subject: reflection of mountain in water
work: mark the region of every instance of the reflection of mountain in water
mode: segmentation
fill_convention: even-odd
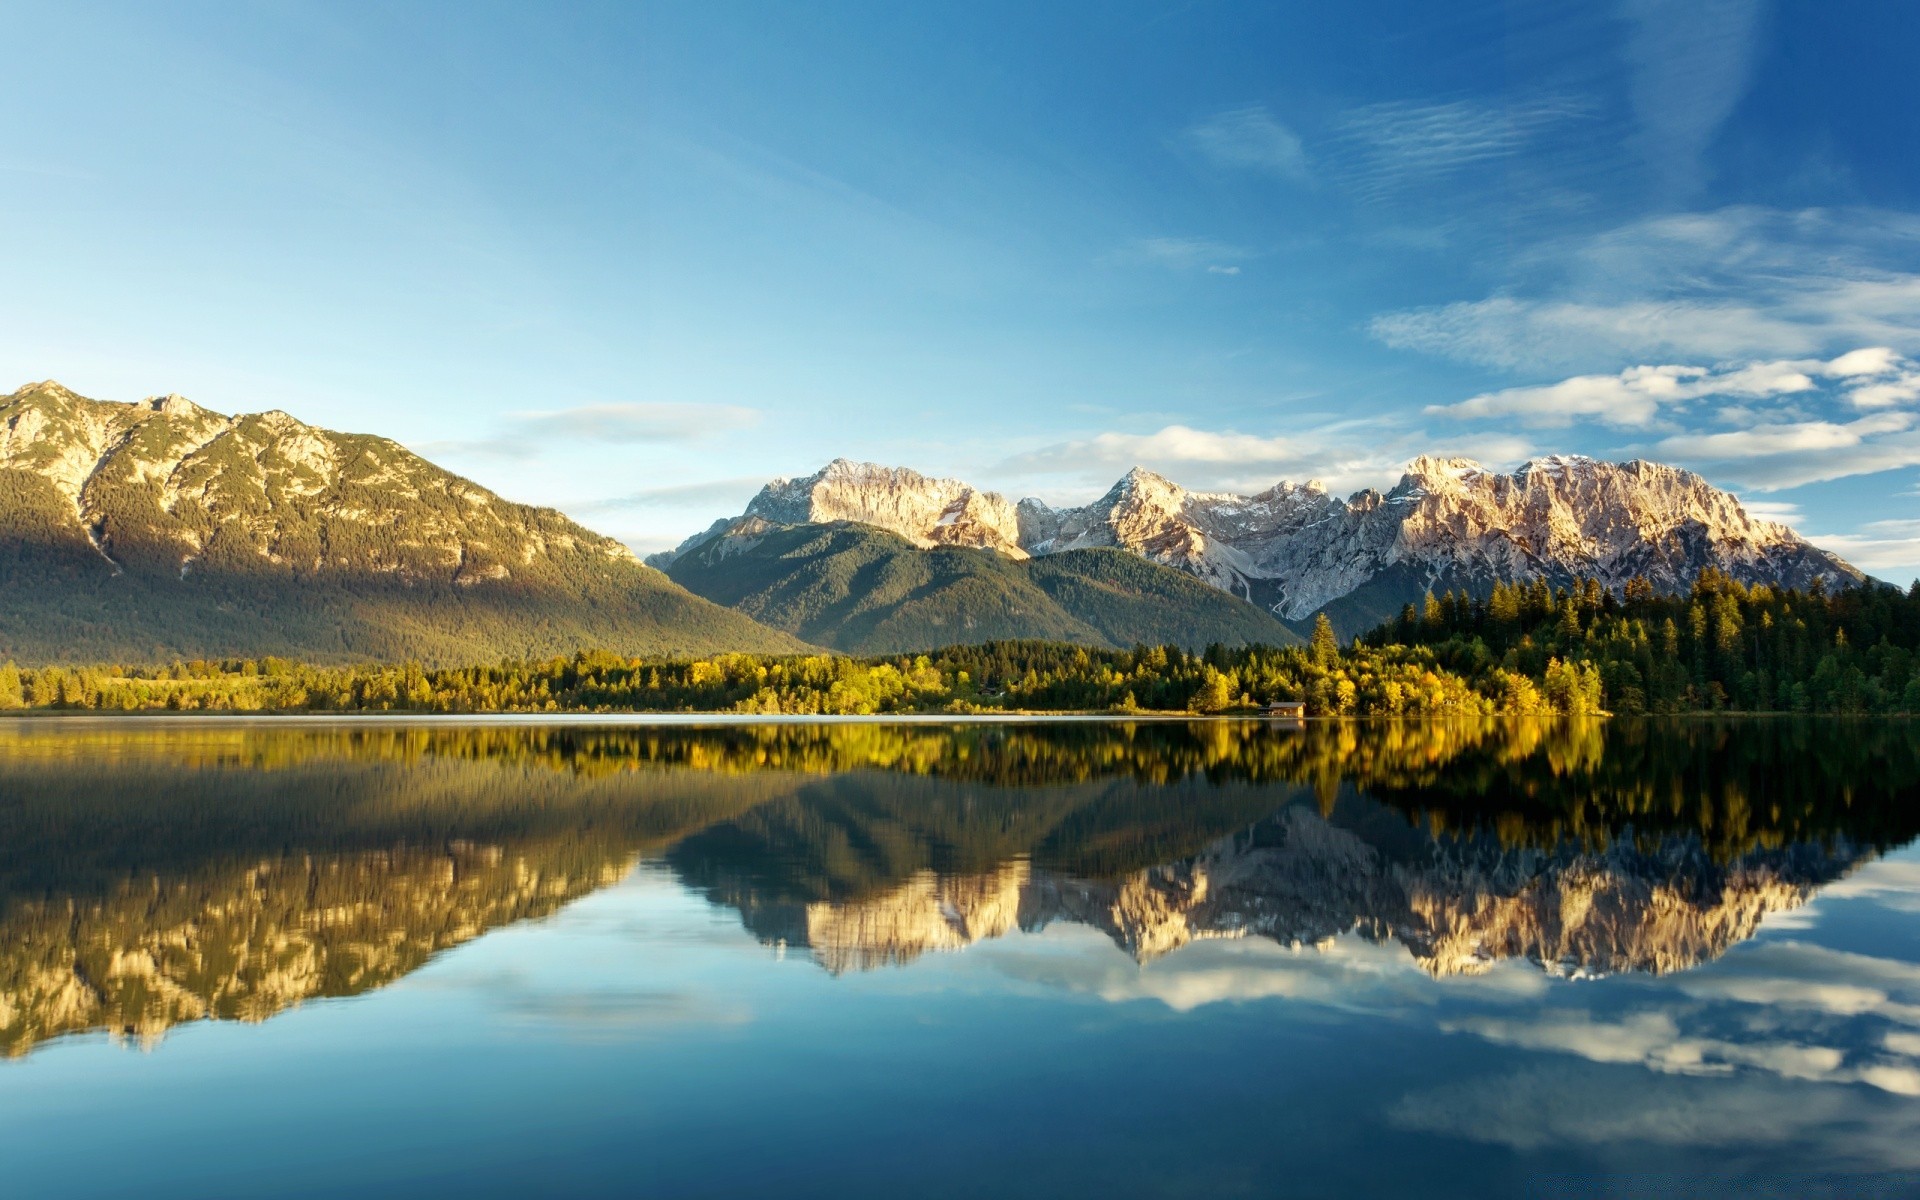
[[[794,786],[784,773],[721,777],[629,762],[630,770],[606,770],[599,755],[547,757],[545,739],[528,740],[517,753],[472,755],[473,743],[459,737],[419,738],[419,730],[373,730],[349,738],[325,731],[136,728],[120,740],[92,728],[40,722],[17,738],[0,737],[0,1053],[19,1055],[57,1034],[102,1029],[150,1043],[175,1024],[198,1019],[262,1020],[310,998],[353,995],[387,985],[423,965],[432,955],[508,923],[542,916],[622,876],[635,854],[743,810]]]
[[[835,973],[909,961],[929,951],[958,949],[983,939],[1066,920],[1098,928],[1134,958],[1144,962],[1202,938],[1265,937],[1296,946],[1319,944],[1347,932],[1402,942],[1426,971],[1439,976],[1479,973],[1501,959],[1524,956],[1556,973],[1669,972],[1708,962],[1756,932],[1763,917],[1804,904],[1817,889],[1872,855],[1847,845],[1757,850],[1726,862],[1715,862],[1696,838],[1666,837],[1647,850],[1625,842],[1604,850],[1509,848],[1482,837],[1440,837],[1410,848],[1418,832],[1372,802],[1348,797],[1326,818],[1310,806],[1293,804],[1183,861],[1103,882],[1033,867],[1023,859],[967,876],[921,873],[882,894],[858,900],[742,910],[749,926],[767,937],[810,946],[818,961]]]
[[[207,1018],[259,1021],[311,997],[352,995],[386,985],[424,964],[434,954],[508,922],[542,916],[623,874],[624,862],[507,854],[499,847],[455,843],[440,851],[410,848],[325,858],[302,855],[267,860],[223,878],[178,881],[147,877],[85,902],[42,901],[15,905],[0,928],[7,949],[0,989],[0,1049],[17,1054],[58,1033],[102,1028],[150,1042],[176,1023]]]
[[[261,1020],[311,997],[355,995],[399,979],[438,952],[513,921],[540,917],[618,877],[635,856],[661,852],[688,885],[737,910],[760,938],[807,945],[834,972],[889,963],[1060,920],[1091,924],[1143,962],[1199,937],[1260,936],[1309,944],[1350,930],[1403,942],[1435,974],[1470,972],[1503,957],[1528,956],[1557,971],[1674,970],[1712,958],[1878,849],[1911,838],[1920,820],[1920,760],[1907,725],[1810,726],[1787,723],[1657,725],[1319,725],[1288,734],[1259,723],[658,728],[92,724],[0,722],[0,1051],[16,1055],[59,1033],[103,1028],[145,1040],[194,1018]]]

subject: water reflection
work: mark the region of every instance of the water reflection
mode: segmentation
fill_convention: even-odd
[[[547,914],[622,877],[636,859],[657,860],[769,944],[806,949],[831,973],[859,972],[1050,925],[1086,925],[1145,963],[1194,942],[1258,939],[1296,949],[1355,939],[1403,954],[1430,976],[1485,975],[1505,960],[1527,960],[1553,975],[1680,971],[1713,959],[1920,828],[1920,759],[1911,727],[1898,723],[1319,724],[1287,731],[1259,722],[577,728],[25,721],[0,726],[0,1048],[16,1056],[57,1035],[100,1028],[149,1043],[183,1020],[263,1020],[306,999],[378,989],[489,929]],[[1656,1047],[1647,1056],[1709,1054],[1673,1029],[1574,1027],[1563,1041]],[[1520,1034],[1460,1025],[1489,1041]]]

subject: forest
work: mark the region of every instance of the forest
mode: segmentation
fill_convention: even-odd
[[[1905,592],[1878,583],[1829,592],[1818,581],[1806,592],[1745,585],[1711,568],[1700,573],[1688,595],[1659,595],[1643,579],[1632,580],[1616,596],[1590,580],[1556,591],[1541,583],[1496,585],[1484,599],[1451,592],[1415,606],[1360,640],[1368,647],[1428,650],[1441,670],[1475,680],[1498,671],[1512,678],[1544,679],[1557,661],[1597,675],[1603,708],[1621,714],[1737,711],[1858,714],[1920,711],[1920,582]]]
[[[1920,712],[1920,593],[1873,585],[1836,591],[1751,588],[1710,569],[1683,595],[1660,595],[1640,579],[1615,594],[1596,582],[1497,584],[1485,597],[1456,591],[1433,596],[1344,647],[1323,617],[1306,646],[1210,647],[1198,653],[1167,645],[1115,650],[1037,641],[1006,641],[887,656],[723,654],[692,658],[636,657],[595,649],[539,660],[449,669],[403,664],[318,666],[277,658],[174,662],[164,666],[0,667],[0,709],[288,712],[698,712],[855,715],[913,713],[1070,712],[1230,714],[1285,700],[1302,700],[1311,716],[1447,716],[1705,712],[1896,713]]]

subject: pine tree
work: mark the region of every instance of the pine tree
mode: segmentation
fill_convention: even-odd
[[[1339,642],[1327,615],[1323,612],[1317,614],[1310,643],[1310,653],[1315,664],[1324,667],[1332,665],[1339,657]],[[1430,594],[1428,600],[1433,600]]]

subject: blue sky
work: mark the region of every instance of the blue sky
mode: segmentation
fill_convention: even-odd
[[[1384,487],[1416,452],[1464,453],[1507,467],[1539,452],[1651,457],[1695,468],[1887,578],[1913,579],[1920,560],[1920,136],[1909,59],[1920,38],[1920,6],[1890,1],[1819,5],[1706,0],[1599,3],[577,4],[15,3],[0,9],[9,80],[0,114],[0,384],[51,377],[102,399],[177,392],[224,412],[281,408],[328,427],[385,433],[513,498],[551,504],[649,551],[740,507],[766,476],[804,473],[845,454],[1058,500],[1087,500],[1136,462],[1197,488],[1257,489],[1285,477]]]

